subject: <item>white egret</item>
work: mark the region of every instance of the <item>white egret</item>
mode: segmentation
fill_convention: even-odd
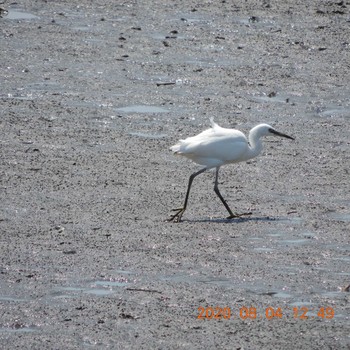
[[[211,119],[211,127],[197,135],[180,141],[175,145],[170,148],[174,153],[188,158],[198,164],[206,166],[190,176],[184,204],[182,208],[173,209],[176,213],[171,216],[169,221],[180,222],[183,214],[186,209],[191,186],[193,181],[196,176],[211,168],[216,168],[216,175],[215,179],[214,190],[230,215],[228,219],[251,214],[251,213],[238,214],[233,213],[219,191],[218,184],[218,180],[219,170],[222,165],[246,161],[259,155],[263,148],[261,137],[270,135],[279,136],[294,140],[292,137],[277,131],[272,127],[267,124],[259,124],[250,130],[248,138],[239,130],[223,128],[218,125]]]

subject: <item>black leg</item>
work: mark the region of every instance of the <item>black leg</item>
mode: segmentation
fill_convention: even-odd
[[[218,176],[220,167],[217,167],[216,170],[216,176],[215,180],[214,189],[215,192],[222,202],[229,213],[230,215],[228,218],[228,219],[235,218],[239,217],[243,215],[251,215],[251,213],[235,214],[232,211],[225,200],[224,199],[221,194],[218,187]]]
[[[172,210],[175,211],[177,212],[169,218],[168,221],[179,222],[181,221],[182,216],[186,209],[192,183],[195,177],[200,174],[207,170],[207,168],[203,168],[197,172],[192,174],[189,179],[187,191],[184,204],[182,208],[174,209]]]
[[[230,217],[235,217],[235,216],[226,202],[222,196],[219,190],[218,185],[218,176],[220,167],[217,167],[216,170],[216,176],[215,180],[214,189],[215,192],[222,202],[229,213],[230,215]]]

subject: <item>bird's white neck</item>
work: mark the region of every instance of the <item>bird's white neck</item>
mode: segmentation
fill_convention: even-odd
[[[249,159],[253,158],[259,155],[263,149],[263,143],[262,145],[261,135],[259,135],[259,130],[255,128],[253,128],[249,133],[249,134],[248,138],[250,147],[246,158]]]

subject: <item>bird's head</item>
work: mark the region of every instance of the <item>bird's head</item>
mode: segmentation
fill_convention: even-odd
[[[273,136],[277,136],[284,137],[289,139],[294,140],[294,138],[290,136],[280,132],[274,129],[274,128],[267,124],[260,124],[255,127],[251,130],[253,131],[260,137],[264,136],[268,136],[272,135]]]

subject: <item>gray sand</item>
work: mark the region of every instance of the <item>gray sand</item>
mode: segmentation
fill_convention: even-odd
[[[0,283],[0,342],[3,348],[61,349],[92,348],[146,349],[346,349],[350,348],[349,293],[345,289],[350,283],[349,137],[350,95],[350,3],[325,1],[229,1],[124,1],[37,1],[23,0],[14,5],[5,2],[1,7],[11,11],[1,19],[1,96]],[[211,115],[223,127],[236,127],[245,132],[258,123],[265,122],[294,137],[295,141],[272,138],[266,139],[263,154],[254,160],[221,168],[220,189],[230,206],[239,212],[253,211],[250,218],[226,221],[227,212],[213,192],[214,172],[203,173],[194,182],[188,208],[179,224],[166,222],[173,208],[182,205],[189,175],[200,168],[184,158],[173,156],[168,148],[179,139],[194,135],[208,127]],[[209,308],[231,308],[231,318],[198,319],[198,307]],[[266,308],[270,316],[273,309],[277,317],[266,318]]]

